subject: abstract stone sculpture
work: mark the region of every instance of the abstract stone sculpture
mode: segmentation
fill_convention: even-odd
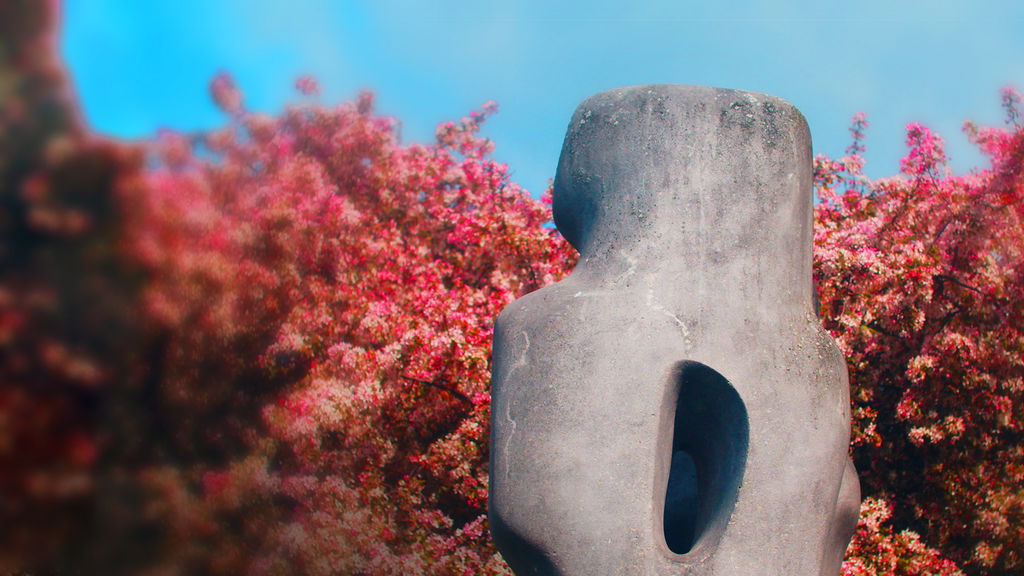
[[[857,519],[860,485],[847,453],[849,438],[849,394],[845,361],[815,316],[811,269],[811,153],[808,127],[797,109],[779,98],[746,92],[699,87],[651,85],[605,91],[581,103],[569,126],[555,181],[554,212],[558,229],[581,253],[571,277],[513,302],[498,318],[494,341],[490,505],[491,531],[500,550],[517,575],[602,576],[663,575],[754,576],[836,576]]]

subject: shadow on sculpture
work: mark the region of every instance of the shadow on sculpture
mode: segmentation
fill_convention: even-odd
[[[539,576],[562,576],[563,573],[556,569],[547,552],[541,547],[519,536],[512,530],[499,518],[491,517],[490,522],[490,529],[493,539],[498,543],[504,557],[509,565],[518,576],[534,575]]]

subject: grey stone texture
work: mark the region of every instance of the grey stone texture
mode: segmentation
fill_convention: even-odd
[[[843,357],[815,316],[811,266],[811,145],[806,121],[794,106],[778,98],[754,93],[694,86],[648,85],[605,91],[582,102],[571,120],[558,168],[554,193],[555,223],[581,255],[569,278],[512,302],[498,318],[494,341],[490,497],[490,528],[501,552],[517,575],[602,576],[608,575],[836,576],[858,514],[859,484],[848,454],[850,416],[847,372]]]

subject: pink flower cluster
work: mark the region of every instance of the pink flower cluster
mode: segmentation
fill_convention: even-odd
[[[220,463],[196,458],[174,473],[188,499],[159,520],[175,534],[206,527],[203,547],[184,547],[164,561],[173,564],[186,555],[205,558],[231,573],[256,573],[491,574],[507,573],[486,531],[490,343],[493,318],[512,298],[556,280],[570,268],[575,254],[546,224],[550,211],[509,180],[508,167],[488,157],[493,145],[477,133],[495,105],[439,128],[437,145],[400,145],[390,119],[374,117],[370,95],[339,107],[297,106],[277,119],[240,112],[229,77],[217,76],[212,89],[235,119],[230,127],[204,137],[206,156],[182,153],[181,139],[163,137],[154,150],[165,162],[149,174],[146,192],[134,200],[129,247],[146,269],[145,312],[165,331],[164,406],[188,420],[178,423],[181,440],[231,446]],[[251,515],[246,531],[217,530],[230,516]],[[190,475],[202,479],[195,489],[187,488]],[[204,556],[208,542],[217,556]],[[303,79],[300,90],[315,86]]]
[[[920,124],[907,125],[908,154],[901,163],[901,177],[871,181],[862,174],[862,161],[816,159],[817,191],[815,273],[824,324],[836,338],[849,362],[853,395],[854,453],[866,493],[876,499],[865,502],[878,519],[862,525],[845,572],[849,574],[953,574],[952,561],[969,574],[1012,574],[1024,569],[1024,454],[1019,441],[1024,430],[1024,244],[1024,131],[1016,123],[1018,100],[1004,94],[1008,107],[1006,128],[966,126],[967,133],[991,159],[990,169],[956,177],[947,169],[942,139]],[[863,120],[856,117],[853,130],[858,143]],[[897,532],[892,527],[913,527],[919,533]]]

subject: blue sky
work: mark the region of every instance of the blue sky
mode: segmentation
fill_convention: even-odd
[[[208,80],[220,69],[231,73],[243,90],[248,109],[274,113],[296,98],[292,82],[304,73],[320,79],[323,103],[341,102],[365,87],[377,93],[379,112],[401,120],[403,141],[430,141],[437,122],[459,118],[491,98],[502,108],[484,130],[497,143],[496,157],[512,166],[514,179],[538,195],[555,170],[564,130],[574,108],[582,99],[603,89],[642,83],[699,84],[759,91],[787,98],[801,109],[810,123],[816,152],[840,156],[849,141],[848,121],[857,110],[868,113],[868,174],[884,177],[897,171],[907,121],[923,121],[946,137],[956,170],[964,171],[982,161],[959,131],[964,120],[1001,123],[998,89],[1010,83],[1024,90],[1024,2],[886,0],[854,2],[774,2],[766,0],[675,1],[531,0],[507,2],[440,0],[64,0],[62,47],[88,122],[98,132],[125,138],[148,137],[159,128],[193,130],[217,127],[227,120],[210,104]]]

